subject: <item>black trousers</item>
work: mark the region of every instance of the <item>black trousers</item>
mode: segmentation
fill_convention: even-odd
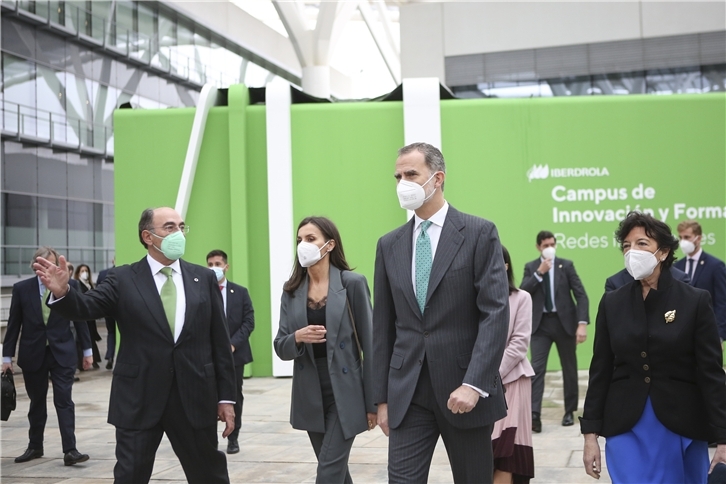
[[[63,452],[65,453],[76,448],[74,403],[72,399],[72,389],[75,367],[64,367],[59,365],[55,359],[49,347],[46,347],[43,362],[40,369],[34,372],[24,371],[23,375],[27,392],[30,400],[30,405],[28,416],[30,426],[29,431],[29,447],[35,449],[43,449],[44,431],[47,419],[47,405],[48,381],[49,375],[53,386],[53,402],[56,409],[62,441]]]
[[[568,335],[556,313],[544,314],[536,332],[532,335],[531,346],[532,364],[535,374],[532,380],[532,411],[537,414],[541,413],[547,363],[552,343],[556,345],[560,361],[562,366],[565,408],[565,412],[576,412],[578,405],[578,386],[576,345],[576,335]]]
[[[116,454],[117,462],[114,468],[115,484],[129,484],[148,483],[152,474],[156,451],[165,432],[174,451],[180,461],[188,482],[203,484],[222,483],[229,484],[226,458],[224,453],[217,451],[217,429],[215,424],[203,429],[194,429],[185,414],[175,379],[172,386],[166,408],[160,422],[151,429],[136,430],[116,428]]]
[[[395,483],[406,484],[427,482],[431,463],[436,444],[440,435],[445,445],[455,483],[491,483],[493,479],[493,455],[491,441],[492,425],[470,429],[462,429],[452,426],[445,418],[436,401],[426,361],[425,359],[411,404],[400,426],[390,430],[389,443],[389,460],[388,464],[389,484]]]
[[[235,366],[236,382],[237,391],[236,402],[234,406],[235,416],[235,427],[232,433],[228,436],[228,440],[238,440],[239,433],[241,428],[241,419],[243,408],[244,397],[243,393],[244,371],[244,364],[237,366]]]

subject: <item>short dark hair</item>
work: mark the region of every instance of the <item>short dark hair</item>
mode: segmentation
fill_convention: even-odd
[[[398,157],[416,151],[417,151],[424,155],[425,162],[432,174],[440,171],[446,174],[446,164],[442,152],[434,146],[430,144],[422,142],[415,142],[398,149]],[[442,184],[441,190],[444,191],[444,184]]]
[[[228,262],[228,258],[227,253],[222,250],[218,249],[216,249],[211,251],[207,254],[206,258],[207,262],[210,258],[220,256],[224,260],[225,264]]]
[[[510,255],[506,247],[502,246],[502,252],[504,261],[507,265],[506,272],[508,280],[509,290],[510,295],[515,292],[518,292],[519,290],[516,286],[514,280],[513,269]]]
[[[139,239],[145,249],[148,249],[147,245],[144,241],[141,233],[145,230],[150,231],[154,228],[153,226],[154,208],[147,208],[142,212],[140,220],[138,225],[139,235]]]
[[[541,245],[542,241],[543,241],[550,238],[555,238],[555,242],[556,240],[555,235],[551,232],[550,231],[542,230],[537,235],[536,240],[537,246]]]
[[[623,241],[635,227],[643,227],[647,236],[653,239],[657,242],[659,249],[669,249],[668,255],[662,263],[662,270],[666,270],[670,268],[675,259],[674,252],[679,247],[679,242],[673,235],[670,227],[665,223],[648,214],[637,211],[631,211],[620,223],[615,233],[615,238],[620,245],[622,250]]]

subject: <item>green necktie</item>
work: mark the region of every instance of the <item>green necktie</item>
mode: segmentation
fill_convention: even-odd
[[[46,287],[43,294],[41,297],[41,306],[43,319],[46,326],[48,323],[50,312],[50,307],[47,306],[46,302],[49,296],[50,291]]]
[[[177,295],[176,287],[172,277],[172,267],[165,267],[160,270],[167,278],[162,287],[160,295],[164,309],[171,331],[173,338],[175,333],[175,319]]]
[[[416,286],[416,298],[423,315],[427,293],[432,264],[432,250],[429,236],[426,231],[432,223],[431,221],[423,221],[420,226],[421,231],[416,241],[415,276]]]

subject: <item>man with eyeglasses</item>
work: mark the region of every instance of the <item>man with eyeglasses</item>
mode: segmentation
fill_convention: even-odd
[[[112,268],[103,284],[84,294],[69,288],[65,260],[61,255],[59,268],[40,257],[34,265],[37,275],[52,294],[49,304],[57,311],[70,319],[85,320],[108,316],[116,319],[121,341],[113,373],[108,422],[116,427],[116,464],[113,472],[116,484],[149,482],[161,437],[166,433],[190,483],[229,483],[225,453],[217,451],[217,419],[226,423],[224,438],[234,430],[235,379],[233,358],[223,310],[223,302],[214,273],[208,269],[182,260],[188,228],[176,210],[165,207],[143,211],[138,227],[139,238],[148,254],[137,263]]]

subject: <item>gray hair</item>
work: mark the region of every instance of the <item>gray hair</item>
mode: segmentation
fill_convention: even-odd
[[[51,247],[47,246],[41,246],[36,250],[34,254],[30,266],[32,270],[34,264],[39,257],[46,259],[48,259],[51,255],[55,256],[57,265],[59,259],[59,255],[57,251]]]
[[[142,234],[143,231],[152,231],[153,227],[154,208],[147,208],[142,212],[140,220],[138,225],[139,235],[139,239],[145,249],[149,249],[143,239]]]
[[[415,142],[398,149],[398,156],[406,155],[414,151],[417,151],[424,155],[425,162],[431,173],[440,172],[446,173],[446,167],[443,155],[439,149],[430,144],[422,142]],[[442,192],[445,186],[442,183]]]

